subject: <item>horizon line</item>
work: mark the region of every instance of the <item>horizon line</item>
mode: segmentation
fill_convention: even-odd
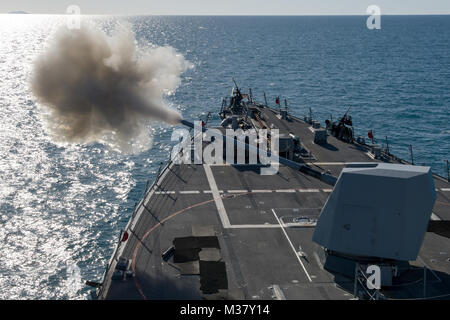
[[[200,16],[212,16],[210,17],[219,16],[230,17],[234,16],[249,17],[286,17],[309,16],[359,16],[363,17],[371,16],[368,14],[304,14],[132,14],[134,13],[126,14],[96,13],[82,13],[81,16],[193,16],[191,17]],[[446,13],[382,13],[381,16],[444,16],[450,15],[450,12]],[[0,12],[0,15],[56,15],[60,16],[71,15],[66,13],[41,13],[17,12],[13,11],[11,12]]]

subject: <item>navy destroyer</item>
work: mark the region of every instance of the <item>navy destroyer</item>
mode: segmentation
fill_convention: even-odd
[[[275,174],[263,175],[260,171],[268,166],[262,163],[249,163],[251,139],[245,138],[232,144],[236,150],[240,144],[246,148],[244,161],[209,164],[203,162],[179,163],[171,159],[162,169],[137,206],[124,230],[108,264],[101,282],[88,284],[95,287],[94,297],[100,299],[273,299],[277,300],[292,299],[450,299],[450,183],[447,178],[432,173],[429,167],[414,165],[392,154],[387,144],[383,146],[376,143],[371,133],[368,138],[355,135],[349,109],[338,121],[327,120],[322,124],[309,114],[302,119],[291,114],[286,101],[282,102],[277,97],[275,107],[269,107],[264,94],[264,104],[254,101],[251,90],[245,95],[236,84],[230,97],[224,98],[219,114],[222,121],[218,128],[208,127],[208,119],[201,124],[201,135],[215,128],[224,134],[226,130],[245,132],[278,129],[278,169]],[[195,128],[191,122],[182,121],[188,128]],[[203,148],[212,142],[202,141]],[[229,150],[224,147],[223,159]],[[195,137],[188,142],[193,147]],[[192,161],[196,155],[189,151]]]

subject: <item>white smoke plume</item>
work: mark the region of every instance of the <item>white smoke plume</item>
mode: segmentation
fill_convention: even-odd
[[[53,137],[60,141],[83,143],[98,141],[110,143],[123,151],[129,151],[130,141],[143,140],[152,141],[147,126],[150,120],[162,121],[172,124],[178,123],[182,118],[178,112],[166,106],[164,99],[165,95],[173,93],[180,84],[180,75],[192,65],[172,47],[158,47],[142,50],[137,47],[135,37],[131,29],[122,27],[111,36],[93,27],[70,30],[64,27],[58,30],[50,41],[48,48],[36,59],[31,84],[32,91],[40,103],[48,109],[47,124]]]

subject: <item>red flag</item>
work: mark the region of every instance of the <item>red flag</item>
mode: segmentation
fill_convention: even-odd
[[[373,134],[371,129],[368,133],[368,137],[371,139],[373,139]]]
[[[127,240],[129,236],[128,232],[126,230],[123,234],[121,241],[123,242],[127,241]]]
[[[277,96],[276,100],[276,104],[279,104],[279,98]]]

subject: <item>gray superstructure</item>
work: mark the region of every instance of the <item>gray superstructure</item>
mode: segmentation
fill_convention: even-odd
[[[373,163],[408,164],[375,145],[366,144],[361,138],[354,139],[349,116],[339,123],[325,127],[307,117],[301,119],[289,114],[287,108],[274,109],[254,102],[251,96],[240,97],[238,101],[223,104],[220,114],[223,120],[221,130],[227,127],[247,129],[278,128],[280,132],[281,155],[298,164],[297,168],[281,164],[277,175],[260,175],[261,165],[239,165],[177,164],[169,162],[137,206],[125,229],[125,233],[114,252],[97,293],[98,299],[336,299],[375,298],[395,299],[450,298],[450,225],[450,183],[443,177],[432,175],[436,199],[429,215],[430,222],[416,259],[409,261],[366,256],[361,257],[331,250],[313,241],[313,234],[322,209],[333,190],[333,184],[320,176],[338,176],[349,163]],[[365,287],[365,267],[375,264],[380,266],[384,277],[387,267],[396,269],[388,281],[383,280],[381,290],[370,290]],[[404,215],[399,223],[408,223],[408,193],[400,206]],[[420,202],[421,190],[415,190],[414,200]],[[423,223],[423,215],[413,217],[418,224]],[[375,246],[374,252],[385,252],[382,248]],[[391,233],[392,241],[402,239]],[[336,188],[347,188],[338,181]],[[418,173],[426,170],[418,167]],[[348,197],[353,192],[346,190]],[[343,242],[335,248],[342,248]],[[360,249],[360,244],[353,246]]]

